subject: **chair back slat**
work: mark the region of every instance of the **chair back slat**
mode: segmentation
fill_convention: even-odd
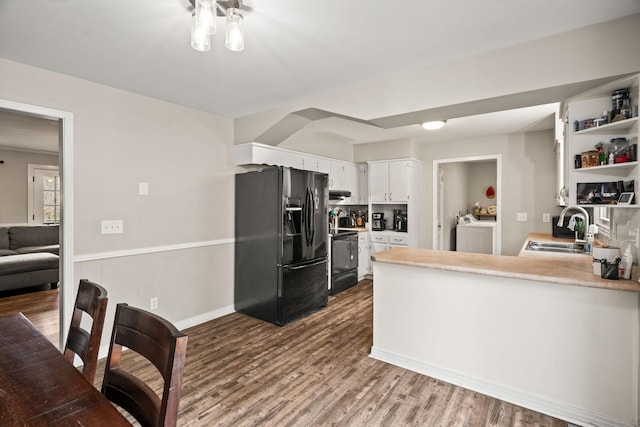
[[[124,304],[117,304],[116,312],[102,388],[102,392],[107,398],[121,407],[134,417],[143,426],[175,426],[177,422],[180,394],[186,354],[187,337],[168,321],[152,313]],[[160,398],[145,382],[126,371],[121,364],[122,347],[133,350],[153,364],[163,378],[163,389]]]
[[[88,381],[93,383],[95,375],[99,350],[108,300],[107,291],[101,286],[86,279],[80,280],[73,314],[64,350],[64,357],[73,364],[76,355],[83,361],[83,374]],[[91,318],[91,330],[87,331],[82,326],[82,321],[85,314]]]

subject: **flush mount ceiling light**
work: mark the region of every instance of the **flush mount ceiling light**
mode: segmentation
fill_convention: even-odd
[[[192,5],[193,12],[191,24],[191,45],[193,49],[200,51],[209,51],[211,48],[211,36],[216,33],[217,27],[217,16],[226,17],[225,40],[225,44],[228,49],[232,51],[242,51],[244,48],[244,25],[243,8],[239,0],[189,0]]]
[[[445,126],[446,122],[445,120],[439,120],[437,121],[431,121],[425,122],[421,124],[422,127],[427,130],[435,130],[440,129]]]

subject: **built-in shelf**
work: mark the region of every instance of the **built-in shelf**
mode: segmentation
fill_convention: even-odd
[[[630,170],[637,166],[638,162],[634,161],[630,162],[617,163],[610,165],[595,166],[582,168],[577,168],[573,169],[574,172],[583,173],[598,173],[607,174],[607,175],[619,173],[624,175],[628,174]]]
[[[631,118],[615,122],[578,131],[574,131],[574,135],[597,134],[615,134],[620,132],[624,132],[632,128],[634,124],[638,123],[638,117]]]
[[[475,217],[480,220],[496,220],[497,216],[497,214],[474,214]]]

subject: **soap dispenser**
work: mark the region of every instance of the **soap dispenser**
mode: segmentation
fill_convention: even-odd
[[[620,278],[627,279],[631,279],[631,274],[633,262],[633,256],[631,253],[631,246],[629,243],[623,255],[620,263],[621,267],[619,274]]]

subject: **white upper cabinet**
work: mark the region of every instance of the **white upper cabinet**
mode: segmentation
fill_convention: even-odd
[[[369,202],[384,202],[388,201],[389,184],[389,169],[388,162],[369,162]]]
[[[368,194],[368,164],[356,164],[352,162],[338,160],[304,153],[258,143],[246,143],[234,145],[234,157],[236,165],[262,164],[293,167],[298,169],[315,171],[329,174],[329,189],[334,190],[346,190],[351,192],[351,197],[337,203],[340,204],[367,204]]]
[[[329,184],[329,189],[342,190],[350,188],[345,185],[345,167],[344,162],[336,161],[330,161]]]
[[[398,160],[369,162],[369,187],[370,202],[406,202],[411,198],[412,190],[412,184],[417,177],[418,170],[416,161],[408,159],[406,160]]]
[[[361,163],[356,165],[358,177],[357,178],[358,198],[354,201],[358,204],[367,204],[369,199],[369,169],[367,163]]]

